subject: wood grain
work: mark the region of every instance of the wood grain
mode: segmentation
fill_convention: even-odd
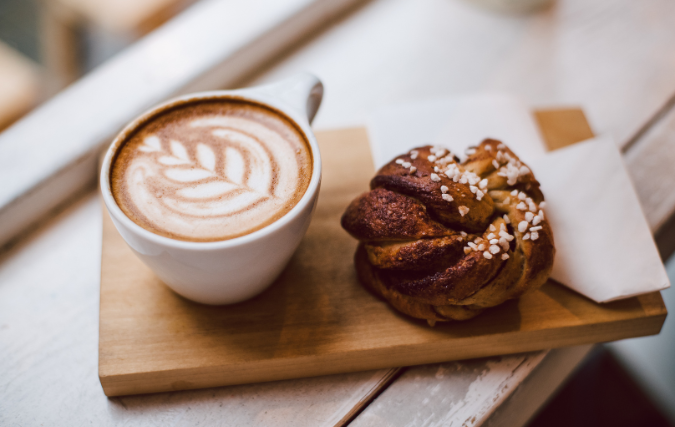
[[[300,70],[313,70],[326,84],[328,96],[316,123],[321,128],[363,123],[366,114],[387,103],[496,90],[515,93],[531,103],[541,105],[584,104],[596,129],[613,134],[621,143],[636,132],[675,90],[672,24],[675,3],[669,0],[620,1],[559,0],[550,11],[523,17],[484,13],[459,0],[378,0],[305,45],[265,71],[258,81],[272,81]],[[2,259],[0,275],[0,424],[35,425],[225,425],[331,425],[333,410],[360,399],[342,400],[347,395],[360,393],[362,376],[353,374],[282,382],[105,399],[96,378],[100,215],[98,204],[89,197],[85,207],[80,206],[56,223],[50,222]],[[446,393],[436,406],[433,401],[420,408],[426,419],[450,407],[447,402],[462,401],[466,388],[493,394],[497,389],[478,379],[453,393],[450,386],[468,377],[448,374],[442,378],[419,377],[426,389]],[[673,215],[660,197],[652,198],[636,184],[646,214],[659,205],[657,222],[664,222]],[[628,160],[629,169],[644,167],[646,183],[650,162],[637,157]],[[380,409],[409,408],[407,400],[391,400]],[[671,167],[657,171],[659,177],[670,185],[674,182]],[[484,367],[506,377],[512,374],[497,363]],[[659,145],[653,145],[649,159],[659,155]],[[59,108],[63,115],[72,115],[69,108]],[[650,135],[635,145],[651,142]],[[460,363],[468,369],[472,366],[470,361]],[[527,378],[540,375],[536,369]]]
[[[554,390],[581,360],[591,347],[587,345],[579,347],[570,347],[505,357],[491,357],[478,362],[473,360],[412,367],[355,420],[354,427],[401,425],[405,424],[414,425],[423,419],[426,425],[433,426],[446,425],[453,420],[469,420],[474,427],[489,421],[489,425],[502,425],[511,426],[524,425]],[[594,137],[593,132],[581,108],[535,110],[533,114],[545,143],[550,151]],[[480,373],[471,381],[438,381],[434,372],[442,372],[449,369],[458,372],[453,377],[465,377],[467,371]],[[396,412],[397,402],[408,398],[412,382],[416,390],[415,396],[423,397],[422,402],[412,402],[412,410]],[[451,405],[446,400],[446,395],[456,396]]]
[[[675,193],[673,189],[675,182],[675,129],[675,109],[671,109],[668,113],[649,130],[645,134],[625,155],[626,164],[633,181],[645,215],[652,230],[655,234],[656,242],[663,259],[667,259],[675,250]]]
[[[373,376],[374,383],[372,387],[357,400],[354,401],[351,408],[334,426],[345,426],[351,423],[354,419],[365,408],[384,390],[394,381],[395,381],[404,370],[404,368],[392,368],[385,370],[377,371],[375,376]]]
[[[507,356],[486,358],[419,366],[408,369],[385,391],[354,420],[350,427],[370,427],[409,426],[442,427],[456,425],[476,427],[482,425],[511,427],[525,425],[527,421],[590,350],[590,345]]]
[[[553,151],[593,137],[594,135],[583,111],[579,108],[569,108],[565,109],[558,109],[536,110],[533,114],[538,125],[543,138],[549,150]]]
[[[406,370],[397,381],[359,415],[350,426],[357,427],[422,426],[435,427],[450,426],[455,424],[463,426],[479,426],[501,405],[518,386],[544,360],[547,351],[508,356],[477,359],[421,366]],[[406,402],[397,405],[392,402]]]
[[[24,240],[13,252],[0,254],[0,426],[94,426],[98,427],[141,426],[255,426],[294,427],[332,427],[351,412],[355,405],[387,384],[387,371],[371,371],[275,382],[165,393],[106,398],[97,375],[100,260],[101,240],[101,204],[97,194],[91,192],[85,199],[71,206],[30,238]]]
[[[374,171],[363,128],[318,133],[324,165],[323,183],[315,216],[309,230],[298,251],[281,277],[268,291],[248,302],[226,307],[208,307],[186,301],[170,291],[128,249],[106,216],[103,228],[99,365],[99,375],[105,392],[108,396],[208,387],[447,361],[597,342],[658,333],[667,314],[659,292],[600,306],[557,284],[549,282],[539,291],[499,306],[468,322],[442,324],[430,329],[426,324],[402,316],[364,290],[355,277],[352,260],[356,242],[339,227],[339,217],[348,203],[365,188]]]

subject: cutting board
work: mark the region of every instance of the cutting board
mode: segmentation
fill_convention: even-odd
[[[374,171],[365,128],[317,132],[324,165],[324,174],[317,209],[306,236],[286,269],[275,283],[260,296],[240,304],[215,307],[193,303],[172,292],[128,249],[104,209],[100,304],[99,375],[106,396],[158,392],[267,381],[422,364],[616,340],[659,333],[667,313],[659,292],[601,305],[549,280],[540,290],[494,308],[467,322],[439,323],[434,327],[400,314],[359,285],[351,260],[357,244],[338,224],[343,211],[353,198],[366,190]],[[580,109],[538,111],[534,115],[551,150],[593,136]]]

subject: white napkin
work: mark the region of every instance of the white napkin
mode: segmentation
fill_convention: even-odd
[[[376,169],[412,147],[433,143],[444,146],[456,153],[463,153],[467,146],[476,144],[488,137],[502,140],[532,168],[541,185],[547,201],[546,214],[554,233],[556,252],[552,278],[597,302],[607,302],[668,288],[670,284],[637,197],[616,145],[608,138],[597,138],[547,154],[534,121],[526,106],[515,98],[502,95],[482,95],[480,96],[431,101],[388,107],[377,112],[369,120],[368,129]]]

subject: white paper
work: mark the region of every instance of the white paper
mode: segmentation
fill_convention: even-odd
[[[547,154],[534,121],[525,105],[515,98],[502,95],[482,95],[482,96],[431,101],[390,107],[379,111],[369,121],[368,128],[375,165],[377,169],[396,156],[414,147],[432,143],[444,146],[459,154],[470,145],[476,145],[488,137],[501,140],[530,165],[541,184],[547,203],[546,213],[554,233],[557,254],[551,278],[598,302],[606,302],[664,289],[670,285],[639,202],[616,145],[608,138],[597,138]]]
[[[600,137],[552,152],[535,160],[530,165],[542,187],[547,201],[546,214],[552,227],[557,251],[551,276],[555,280],[598,302],[605,302],[669,288],[669,281],[634,189],[616,144],[610,137]]]

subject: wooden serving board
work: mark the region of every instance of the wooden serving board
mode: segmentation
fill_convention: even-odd
[[[340,216],[350,201],[366,189],[374,171],[365,129],[348,129],[317,133],[324,163],[323,181],[316,212],[306,236],[282,276],[264,294],[238,305],[215,307],[191,303],[171,291],[130,251],[104,212],[101,287],[99,353],[99,377],[106,395],[111,396],[190,389],[295,378],[463,359],[607,341],[659,333],[667,313],[659,292],[601,305],[551,281],[537,291],[494,308],[467,322],[440,323],[431,329],[427,323],[401,315],[359,285],[351,260],[357,244],[339,225]],[[581,110],[536,112],[543,136],[556,148],[592,136]]]

